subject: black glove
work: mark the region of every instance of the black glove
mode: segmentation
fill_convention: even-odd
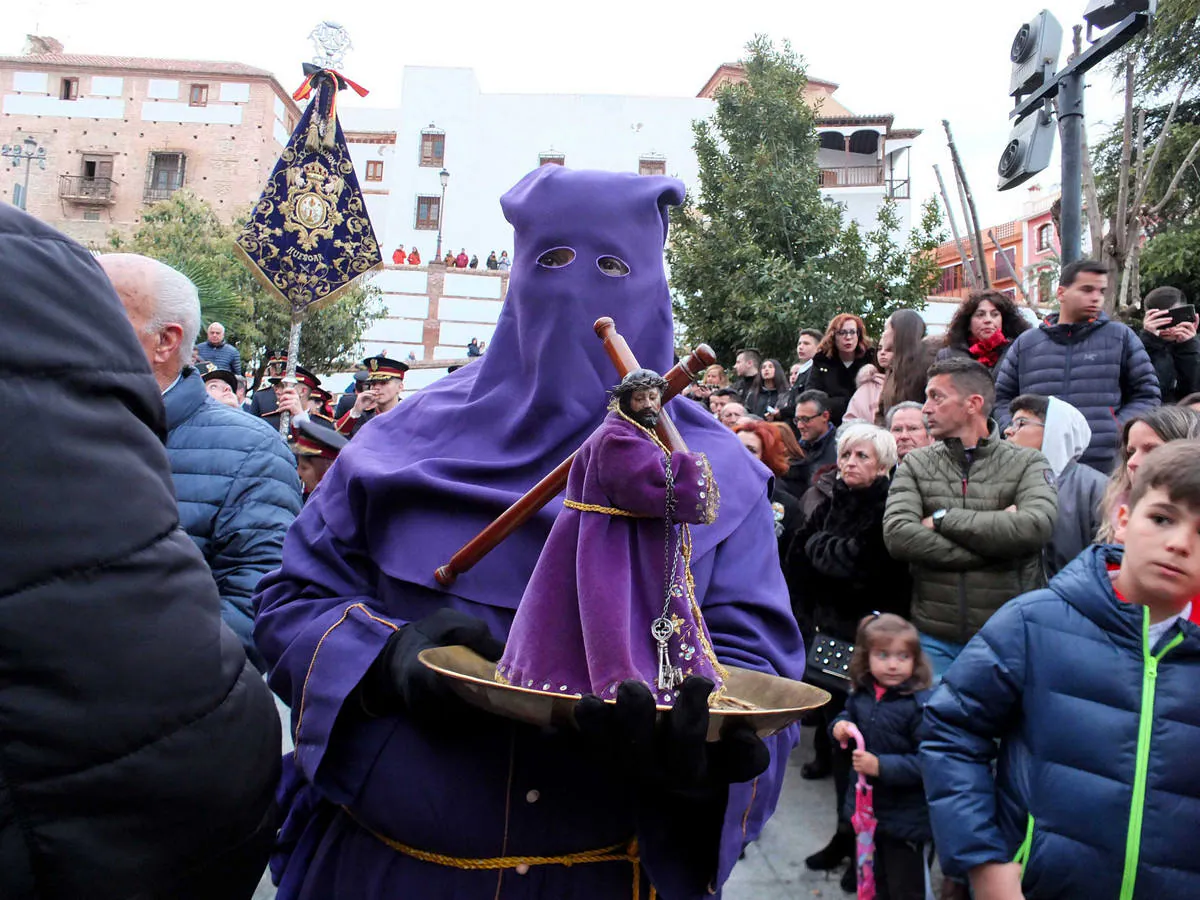
[[[584,696],[575,707],[575,719],[580,732],[626,771],[641,786],[663,788],[678,793],[709,791],[752,780],[767,769],[771,753],[748,723],[730,724],[717,742],[706,742],[709,720],[708,698],[714,686],[709,679],[691,675],[680,688],[674,707],[657,722],[654,698],[644,683],[631,680],[620,684],[615,704],[608,704],[593,695]]]
[[[422,619],[401,627],[390,638],[362,681],[362,706],[369,714],[382,715],[405,710],[411,715],[429,720],[442,720],[461,715],[468,705],[456,696],[445,678],[420,662],[417,654],[428,648],[463,644],[489,660],[498,660],[504,652],[504,643],[493,636],[484,622],[459,610],[444,608]]]

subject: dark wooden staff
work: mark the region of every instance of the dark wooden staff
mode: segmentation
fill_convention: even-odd
[[[573,453],[537,483],[523,496],[453,555],[450,561],[436,570],[435,579],[442,586],[451,586],[458,576],[468,571],[514,531],[527,521],[565,488],[570,467],[575,457]],[[715,355],[709,345],[701,344],[686,358],[676,365],[664,376],[667,384],[662,404],[680,393],[705,368],[715,362]],[[627,343],[617,331],[612,318],[604,317],[596,321],[594,328],[621,378],[639,366]],[[665,445],[673,450],[687,450],[682,437],[663,409],[655,430]]]

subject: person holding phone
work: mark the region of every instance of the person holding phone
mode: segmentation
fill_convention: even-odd
[[[1140,336],[1158,377],[1163,403],[1172,403],[1200,389],[1200,342],[1197,338],[1197,326],[1200,322],[1193,307],[1180,289],[1169,286],[1154,288],[1145,297],[1143,303],[1145,315]]]

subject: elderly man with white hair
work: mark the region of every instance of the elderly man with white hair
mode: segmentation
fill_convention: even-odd
[[[214,321],[208,325],[206,332],[207,340],[199,343],[195,347],[200,359],[214,364],[219,368],[226,369],[237,375],[242,375],[242,363],[239,351],[230,344],[225,342],[225,328],[222,323]]]
[[[222,617],[239,637],[249,657],[261,671],[264,664],[252,641],[253,612],[251,598],[261,576],[279,567],[285,533],[301,507],[301,490],[293,457],[280,437],[266,422],[210,399],[200,375],[188,365],[201,317],[196,287],[181,273],[158,261],[132,254],[107,254],[99,259],[123,304],[162,392],[167,415],[167,448],[183,527],[208,561],[222,598]]]

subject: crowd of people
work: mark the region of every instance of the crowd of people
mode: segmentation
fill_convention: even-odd
[[[615,307],[640,359],[671,364],[670,301],[660,254],[668,207],[684,199],[676,181],[542,167],[513,192],[520,263],[490,353],[400,405],[407,363],[380,354],[365,358],[340,398],[308,368],[271,353],[266,382],[248,396],[240,357],[219,322],[202,329],[197,288],[179,271],[142,255],[90,253],[19,210],[0,207],[1,292],[17,326],[0,333],[0,396],[24,429],[4,481],[16,514],[0,518],[0,662],[0,897],[189,900],[250,897],[269,855],[281,897],[630,897],[651,896],[688,899],[714,895],[774,809],[797,733],[730,729],[709,743],[707,711],[688,723],[651,707],[634,734],[629,703],[590,704],[603,728],[519,725],[470,707],[418,658],[428,648],[462,644],[498,660],[518,601],[557,514],[544,507],[452,592],[439,587],[434,567],[543,479],[597,427],[580,393],[602,397],[615,380],[591,329],[598,310],[578,298]],[[825,686],[833,699],[807,715],[815,747],[800,776],[829,782],[837,813],[825,845],[804,860],[857,888],[854,777],[874,787],[874,894],[883,900],[926,898],[935,856],[947,898],[1189,897],[1200,883],[1200,787],[1191,773],[1200,745],[1195,685],[1200,662],[1200,348],[1195,311],[1174,288],[1149,293],[1140,335],[1103,312],[1108,270],[1086,259],[1062,269],[1057,311],[1035,324],[1002,292],[972,293],[940,337],[911,309],[892,313],[877,340],[857,314],[836,314],[823,330],[799,329],[793,362],[744,348],[665,407],[706,472],[688,485],[713,513],[685,548],[686,586],[716,660]],[[562,247],[561,221],[572,221],[571,246],[619,249],[630,281],[616,286],[599,266],[539,265]],[[280,722],[268,685],[291,711],[296,750],[280,759]],[[632,516],[615,504],[585,504],[579,513]],[[625,226],[585,217],[601,200]]]
[[[855,890],[852,776],[864,772],[876,783],[877,859],[886,897],[923,897],[934,837],[947,878],[942,897],[965,897],[972,854],[1006,822],[989,822],[951,789],[964,755],[991,758],[975,735],[1002,738],[1007,724],[987,707],[974,706],[971,690],[997,691],[996,674],[953,664],[965,654],[977,663],[999,641],[1015,642],[1010,601],[1053,583],[1082,590],[1087,561],[1098,553],[1112,571],[1112,552],[1096,548],[1124,543],[1139,471],[1166,443],[1183,442],[1179,458],[1200,460],[1200,428],[1195,311],[1176,288],[1158,288],[1145,297],[1146,321],[1140,334],[1109,318],[1102,309],[1107,273],[1103,266],[1086,260],[1063,268],[1057,311],[1035,326],[1006,293],[976,292],[962,302],[944,336],[928,337],[922,316],[904,308],[892,314],[876,342],[855,314],[835,315],[823,333],[801,329],[791,369],[751,348],[736,353],[732,380],[721,365],[712,365],[686,394],[709,408],[776,477],[771,491],[781,563],[797,621],[811,649],[829,637],[846,647],[847,670],[822,681],[835,698],[813,717],[815,756],[800,771],[808,780],[832,777],[840,814],[830,844],[805,859],[810,869],[831,870],[849,861],[841,886]],[[938,750],[919,765],[920,723],[938,726]],[[1189,488],[1159,467],[1156,482],[1178,507]],[[848,736],[843,721],[857,724],[870,751],[838,752]],[[1001,685],[1007,692],[1043,687],[1012,671]],[[933,716],[920,715],[944,677],[949,681]],[[1174,616],[1200,622],[1200,607],[1175,605]],[[1051,814],[1064,814],[1066,797],[1044,798]],[[1081,698],[1095,689],[1070,685],[1066,696]],[[964,834],[962,823],[978,819],[978,831]],[[1119,775],[1131,790],[1134,772]],[[983,647],[970,642],[996,632]],[[1073,656],[1065,647],[1044,652]]]
[[[441,262],[445,268],[470,269],[478,269],[480,261],[477,254],[468,255],[463,247],[460,251],[456,254],[451,250],[447,251]],[[403,265],[418,266],[422,264],[422,258],[416,246],[406,252],[404,244],[400,244],[392,253],[392,264],[399,266]],[[499,271],[508,271],[512,265],[507,251],[501,251],[498,257],[495,250],[491,250],[484,262],[486,270]]]

